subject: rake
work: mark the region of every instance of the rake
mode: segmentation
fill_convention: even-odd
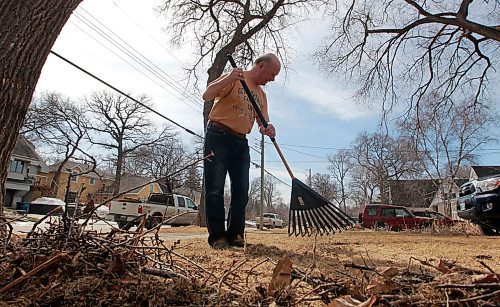
[[[272,142],[280,157],[292,180],[291,198],[289,215],[288,236],[295,235],[310,236],[315,233],[319,233],[320,235],[334,233],[353,226],[355,221],[332,203],[296,178],[290,168],[275,139],[276,138],[270,137]],[[244,80],[240,80],[245,91],[263,126],[267,128],[268,124],[254,98],[248,86]],[[228,54],[227,56],[233,68],[237,67],[232,55]]]

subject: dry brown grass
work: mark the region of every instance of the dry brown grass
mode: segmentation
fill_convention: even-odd
[[[471,235],[458,235],[453,230],[441,228],[433,230],[425,230],[421,232],[396,232],[365,230],[350,230],[328,236],[318,236],[316,244],[316,266],[328,269],[333,265],[342,266],[344,262],[365,262],[374,265],[406,265],[412,257],[423,259],[434,258],[455,261],[464,266],[479,269],[483,267],[478,260],[489,259],[489,265],[500,273],[500,237],[491,237],[483,236],[471,226]],[[294,263],[303,267],[312,265],[314,237],[289,237],[284,229],[259,231],[254,230],[246,232],[247,242],[253,245],[248,247],[246,252],[241,249],[231,249],[227,251],[215,251],[210,248],[204,239],[192,239],[182,240],[178,248],[194,257],[212,255],[219,259],[227,258],[262,257],[269,257],[276,261],[285,255],[289,255]],[[163,237],[168,240],[168,233],[188,232],[194,234],[206,233],[206,229],[195,226],[162,229]]]

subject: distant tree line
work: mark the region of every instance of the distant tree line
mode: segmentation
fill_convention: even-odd
[[[91,164],[101,170],[113,175],[114,179],[113,194],[118,193],[122,176],[128,175],[160,178],[179,170],[197,157],[196,151],[190,152],[170,126],[166,125],[160,127],[151,121],[152,113],[142,105],[120,94],[104,91],[93,93],[79,102],[55,92],[48,92],[35,96],[28,110],[26,119],[21,131],[26,137],[44,152],[43,157],[50,163],[61,162],[50,187],[55,195],[58,188],[55,183],[63,170],[64,163],[71,160]],[[201,170],[195,166],[179,173],[169,181],[173,189],[183,187],[193,191],[201,191]],[[136,99],[146,105],[150,105],[149,99],[144,94]]]
[[[418,113],[413,112],[403,119],[398,121],[391,134],[386,130],[360,133],[348,149],[343,149],[328,156],[330,174],[313,174],[310,180],[312,187],[326,197],[337,203],[345,210],[349,204],[356,207],[371,202],[380,202],[387,203],[389,199],[389,181],[394,180],[427,179],[432,181],[436,189],[445,189],[439,192],[447,199],[453,199],[452,182],[467,175],[464,170],[478,161],[477,151],[483,146],[498,141],[492,132],[496,121],[499,117],[497,112],[487,106],[473,107],[468,100],[456,101],[452,103],[442,104],[441,99],[430,93],[421,101]],[[332,178],[332,183],[326,178]]]

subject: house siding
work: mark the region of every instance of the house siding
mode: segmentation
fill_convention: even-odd
[[[36,175],[40,172],[48,168],[37,154],[33,145],[24,138],[21,134],[17,139],[15,147],[11,155],[10,160],[9,168],[5,184],[5,207],[9,207],[16,208],[16,203],[24,201],[30,201],[29,194],[31,187],[35,182]]]

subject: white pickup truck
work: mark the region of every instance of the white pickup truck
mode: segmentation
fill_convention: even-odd
[[[274,227],[283,228],[284,226],[284,222],[283,220],[279,218],[278,214],[272,213],[264,213],[263,216],[262,220],[263,226],[267,227],[268,228],[276,228]],[[260,217],[256,217],[256,224],[258,228],[260,224]]]
[[[140,225],[141,219],[137,217],[147,214],[146,228],[150,229],[167,219],[177,214],[184,213],[184,214],[169,221],[166,224],[174,226],[188,225],[197,224],[199,217],[199,213],[198,208],[190,198],[182,195],[172,194],[152,193],[146,202],[130,200],[111,201],[109,214],[113,215],[113,220],[117,222],[119,228],[124,229],[129,229],[130,227]]]

